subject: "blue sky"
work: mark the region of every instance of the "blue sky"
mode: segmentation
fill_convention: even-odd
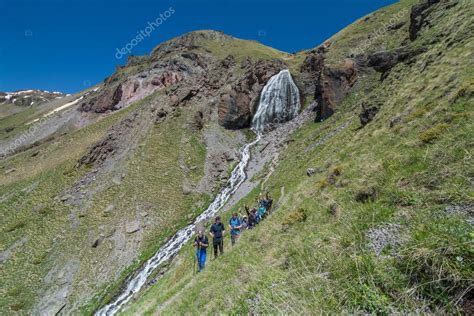
[[[216,1],[192,0],[169,1],[165,0],[68,0],[0,0],[0,87],[0,91],[12,91],[22,89],[41,89],[71,93],[82,90],[101,81],[114,72],[115,65],[126,63],[126,56],[116,59],[116,49],[124,46],[151,22],[172,7],[175,12],[147,37],[132,49],[132,55],[146,54],[159,43],[189,31],[200,29],[215,29],[240,38],[257,40],[267,45],[289,52],[315,47],[335,33],[357,19],[381,7],[397,2],[393,0],[223,0]]]

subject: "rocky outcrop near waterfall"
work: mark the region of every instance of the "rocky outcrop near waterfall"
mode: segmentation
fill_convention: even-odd
[[[325,66],[322,70],[320,76],[316,82],[315,93],[315,99],[318,104],[316,111],[316,116],[315,121],[320,121],[326,119],[332,115],[336,109],[337,105],[344,99],[355,82],[357,77],[357,73],[354,62],[347,58],[343,63],[332,66]]]
[[[287,67],[284,62],[277,60],[259,60],[255,62],[249,59],[245,59],[242,63],[240,68],[245,72],[242,78],[238,78],[225,92],[220,95],[218,106],[219,124],[230,129],[236,129],[249,127],[253,113],[254,113],[263,87],[270,78],[281,70]]]
[[[300,69],[302,73],[304,90],[307,94],[312,95],[317,103],[315,121],[319,122],[331,116],[335,111],[337,106],[344,98],[357,80],[357,73],[356,66],[353,60],[347,59],[341,63],[333,65],[326,62],[325,55],[330,48],[330,45],[323,45],[317,49],[310,51],[306,57]]]

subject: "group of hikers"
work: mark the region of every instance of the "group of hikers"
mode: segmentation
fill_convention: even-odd
[[[248,229],[252,229],[267,217],[271,213],[273,201],[267,191],[264,197],[260,195],[256,199],[258,207],[255,207],[251,209],[246,205],[244,206],[245,210],[245,214],[239,214],[238,212],[234,212],[228,223],[228,227],[230,231],[230,238],[232,246],[234,245],[241,235],[244,230]],[[221,221],[221,217],[217,216],[214,223],[211,226],[209,232],[212,238],[212,242],[214,253],[214,258],[216,258],[224,253],[224,236],[226,231],[226,227]],[[207,249],[209,246],[209,240],[204,231],[204,227],[197,230],[197,235],[194,241],[194,247],[196,247],[196,255],[200,273],[204,269],[206,261]]]

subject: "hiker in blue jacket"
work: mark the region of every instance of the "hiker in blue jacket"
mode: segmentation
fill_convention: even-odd
[[[264,198],[260,195],[256,198],[256,200],[258,207],[258,214],[261,220],[263,220],[266,216],[266,202]]]
[[[199,230],[197,235],[194,241],[194,245],[196,248],[196,255],[199,267],[199,270],[201,273],[205,266],[207,248],[209,245],[208,239],[203,230]]]
[[[229,221],[230,232],[231,238],[231,244],[234,245],[236,241],[240,236],[241,231],[242,223],[241,219],[239,218],[237,212],[234,212],[230,220]]]

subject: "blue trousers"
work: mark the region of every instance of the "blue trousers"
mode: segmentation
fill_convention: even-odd
[[[202,272],[203,268],[204,270],[206,259],[206,249],[197,249],[196,252],[197,259],[199,267],[199,271]]]

